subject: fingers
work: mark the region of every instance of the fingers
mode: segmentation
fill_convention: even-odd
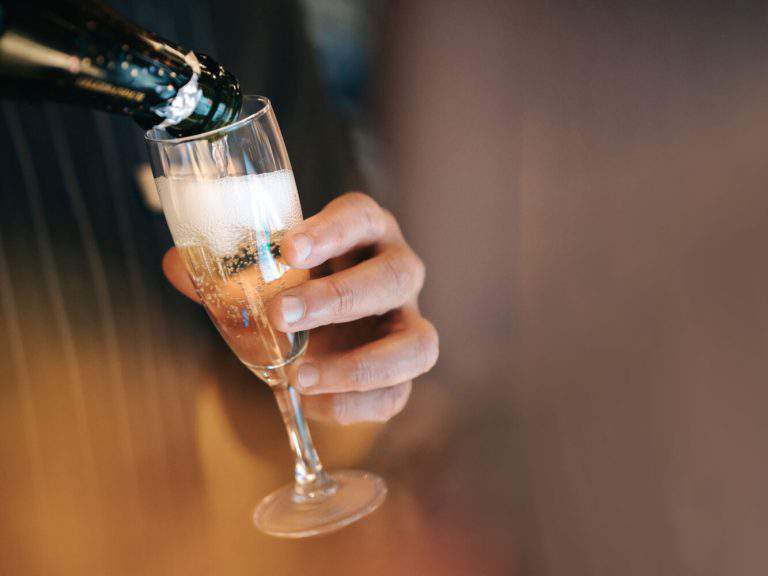
[[[197,293],[179,253],[177,249],[173,247],[165,253],[162,262],[162,268],[165,275],[168,280],[176,289],[189,298],[199,303],[202,301]]]
[[[297,225],[289,231],[281,244],[281,253],[290,266],[300,268],[310,268],[321,264],[327,260],[346,253],[355,248],[372,244],[400,237],[399,229],[395,220],[390,213],[381,208],[373,199],[361,193],[348,193],[330,202],[321,212]]]
[[[391,333],[383,338],[348,351],[317,358],[311,358],[299,366],[297,373],[297,386],[302,394],[309,395],[346,392],[362,392],[388,387],[411,380],[431,369],[438,358],[439,348],[437,333],[432,324],[413,311],[412,316],[406,322],[405,327]]]
[[[420,259],[407,247],[399,245],[353,267],[321,278],[315,279],[285,291],[269,303],[268,312],[270,321],[276,329],[283,331],[305,330],[328,324],[347,322],[368,316],[377,315],[401,306],[412,299],[421,289],[424,279],[424,266]]]
[[[338,394],[328,394],[302,397],[302,405],[307,416],[313,419],[345,425],[363,422],[385,422],[400,412],[406,404],[411,393],[412,385],[410,381],[390,387],[366,392],[354,392]]]

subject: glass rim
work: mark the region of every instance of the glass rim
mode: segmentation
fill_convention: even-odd
[[[262,108],[227,125],[197,134],[182,137],[162,138],[152,136],[152,132],[157,128],[154,127],[144,133],[144,138],[146,141],[160,144],[168,144],[170,145],[190,142],[195,140],[207,138],[211,136],[237,129],[252,120],[266,114],[272,109],[272,105],[270,101],[267,97],[259,95],[244,95],[242,98],[243,103],[247,100],[258,101],[264,104]]]

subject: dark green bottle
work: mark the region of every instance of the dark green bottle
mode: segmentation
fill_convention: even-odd
[[[124,19],[99,0],[0,0],[0,95],[25,99],[52,99],[131,116],[145,129],[161,126],[174,136],[184,136],[201,133],[224,125],[236,119],[241,103],[241,92],[237,79],[207,55],[191,52],[140,28]]]

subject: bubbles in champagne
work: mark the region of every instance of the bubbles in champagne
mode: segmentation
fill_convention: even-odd
[[[278,293],[307,279],[308,271],[288,268],[280,256],[280,242],[286,230],[301,220],[302,216],[293,176],[289,170],[266,174],[210,179],[178,179],[158,178],[157,184],[167,221],[198,293],[209,315],[230,347],[245,364],[271,385],[287,381],[284,366],[299,355],[307,341],[305,335],[280,333],[270,325],[266,312],[267,303]]]
[[[255,231],[266,232],[284,230],[293,226],[303,218],[292,172],[288,169],[271,173],[210,179],[175,179],[163,177],[155,179],[167,221],[177,247],[207,245],[217,257],[233,256],[246,238]]]

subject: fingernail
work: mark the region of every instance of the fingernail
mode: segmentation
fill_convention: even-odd
[[[303,300],[297,297],[291,296],[287,296],[281,299],[281,310],[284,321],[289,324],[295,323],[303,317],[305,310],[305,306]]]
[[[302,234],[296,234],[292,239],[293,244],[296,254],[296,258],[298,262],[304,262],[309,256],[312,249],[312,242],[308,235]]]
[[[298,384],[300,389],[303,390],[310,388],[316,385],[319,379],[319,371],[313,364],[305,363],[298,368]]]

